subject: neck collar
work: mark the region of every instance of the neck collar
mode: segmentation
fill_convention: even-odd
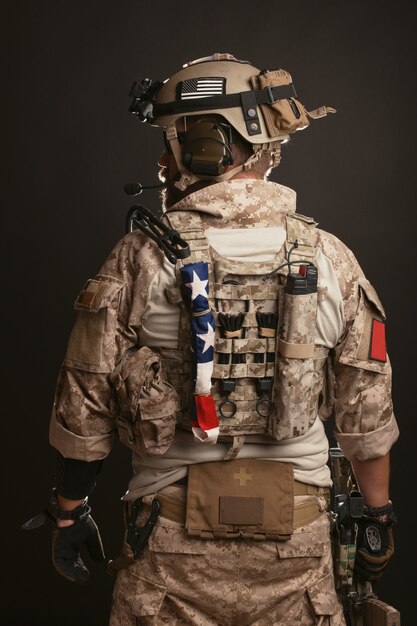
[[[269,226],[282,221],[282,213],[294,213],[296,209],[296,192],[288,187],[277,183],[263,180],[241,178],[217,183],[206,187],[188,195],[167,210],[165,212],[197,210],[208,226],[224,228],[226,226],[233,228],[247,227],[251,225],[264,226]]]

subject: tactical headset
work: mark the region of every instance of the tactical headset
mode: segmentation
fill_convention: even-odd
[[[231,147],[233,141],[232,136],[232,127],[228,124],[219,122],[200,120],[195,123],[190,129],[184,132],[178,132],[178,140],[181,146],[181,153],[183,165],[193,174],[200,176],[220,176],[225,172],[228,166],[233,164],[234,160]],[[172,155],[172,149],[164,130],[164,140],[166,151]]]

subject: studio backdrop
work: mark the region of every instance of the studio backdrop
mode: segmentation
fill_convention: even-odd
[[[2,96],[5,142],[2,190],[3,316],[2,362],[3,594],[0,622],[6,626],[106,626],[114,581],[102,567],[89,563],[94,578],[88,588],[77,587],[57,575],[51,564],[49,526],[28,533],[19,526],[46,505],[54,478],[54,452],[48,443],[48,427],[56,380],[74,318],[73,303],[85,281],[95,274],[116,242],[125,234],[125,216],[134,202],[122,190],[127,182],[157,184],[158,158],[163,148],[161,131],[139,123],[128,112],[132,81],[148,77],[162,80],[181,68],[182,63],[217,52],[230,52],[260,68],[284,68],[291,73],[301,102],[310,110],[324,104],[338,109],[336,114],[317,121],[283,147],[282,164],[272,172],[271,179],[297,190],[298,212],[314,217],[321,228],[336,235],[353,250],[366,274],[375,287],[387,312],[388,350],[392,362],[394,407],[401,435],[392,452],[391,494],[399,520],[395,531],[396,553],[383,579],[374,588],[380,597],[400,609],[405,626],[417,623],[407,566],[414,564],[414,525],[416,345],[415,164],[415,35],[410,5],[404,2],[318,1],[207,2],[186,0],[182,2],[16,0],[2,8],[2,34],[4,73]],[[130,453],[118,443],[104,465],[91,501],[109,559],[117,557],[122,539],[122,498],[130,476]],[[160,212],[159,191],[146,191],[137,200],[153,211]]]

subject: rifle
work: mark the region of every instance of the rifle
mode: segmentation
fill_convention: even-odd
[[[358,487],[351,464],[338,446],[329,449],[329,462],[333,483],[331,494],[331,510],[333,531],[332,535],[336,592],[342,605],[347,626],[400,626],[400,614],[395,608],[380,600],[374,592],[370,581],[360,581],[355,576],[354,570],[357,527],[355,522],[363,516],[364,508],[363,498]]]

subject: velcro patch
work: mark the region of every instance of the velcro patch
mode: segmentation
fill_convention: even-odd
[[[91,279],[87,283],[79,295],[77,299],[77,303],[79,306],[87,309],[94,308],[94,300],[99,298],[99,294],[104,284],[100,281],[96,281]]]
[[[264,504],[264,498],[259,497],[219,496],[220,503],[219,520],[221,524],[246,525],[259,525],[263,524],[264,518],[263,510]]]
[[[369,359],[384,362],[387,360],[386,353],[386,345],[385,322],[372,318],[371,337]]]
[[[105,277],[101,279],[89,279],[78,296],[74,304],[75,310],[96,313],[102,308],[109,306],[112,301],[123,285],[123,281]]]
[[[198,98],[201,98],[225,94],[226,79],[223,77],[216,77],[210,76],[208,77],[201,77],[185,80],[180,82],[177,87],[177,100],[186,100]]]

